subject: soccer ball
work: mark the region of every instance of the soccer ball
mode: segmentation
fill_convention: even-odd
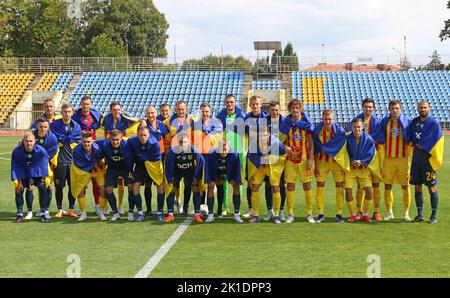
[[[200,212],[203,216],[207,216],[209,212],[208,207],[206,204],[202,204],[201,206],[200,204]]]

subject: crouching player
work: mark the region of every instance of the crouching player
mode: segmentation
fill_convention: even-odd
[[[170,149],[165,161],[165,176],[168,184],[167,189],[169,193],[167,199],[168,211],[168,215],[164,220],[164,222],[172,222],[174,219],[173,213],[175,193],[179,190],[181,178],[182,179],[187,182],[186,186],[192,186],[194,206],[195,213],[194,218],[195,222],[204,223],[200,215],[200,200],[199,183],[202,179],[204,168],[204,159],[202,155],[196,147],[190,145],[190,133],[180,132],[176,136],[178,139],[178,145]]]
[[[259,189],[266,176],[269,178],[272,189],[274,212],[275,212],[274,223],[278,224],[281,223],[279,215],[281,202],[280,187],[280,180],[284,169],[286,153],[284,147],[278,139],[270,135],[269,130],[267,130],[260,133],[259,137],[258,148],[252,144],[250,144],[248,157],[248,175],[252,193],[251,198],[251,203],[254,210],[254,216],[248,221],[253,223],[259,221],[259,205],[260,196]]]
[[[77,145],[73,150],[73,161],[70,168],[70,181],[72,194],[78,201],[80,207],[81,213],[78,221],[87,221],[86,202],[85,196],[88,183],[90,182],[94,174],[93,171],[95,166],[99,165],[103,167],[103,154],[98,144],[94,143],[92,133],[86,131],[82,136],[81,144]],[[104,181],[98,180],[96,181],[101,189],[99,200],[100,210],[98,215],[100,220],[107,220],[104,214],[104,210],[106,205],[106,200],[103,195]]]
[[[132,173],[133,183],[132,202],[135,204],[138,211],[138,215],[135,221],[140,222],[145,218],[142,209],[142,199],[140,193],[140,187],[147,180],[153,181],[157,186],[157,202],[158,206],[157,217],[160,222],[163,222],[164,189],[163,180],[163,165],[161,160],[162,156],[159,142],[154,137],[150,137],[150,132],[148,127],[144,126],[140,126],[137,132],[139,136],[128,139],[128,148],[134,159],[134,169]],[[134,208],[132,204],[129,211],[128,220],[132,222]]]
[[[223,184],[228,182],[232,185],[233,189],[234,219],[235,222],[242,223],[243,221],[239,216],[240,204],[241,200],[240,195],[240,186],[242,183],[240,161],[239,155],[232,149],[230,147],[229,143],[225,140],[219,140],[217,147],[211,149],[211,150],[206,156],[205,164],[206,169],[205,174],[205,181],[208,185],[207,198],[207,202],[209,213],[205,222],[214,222],[214,217],[213,213],[214,205],[214,186],[221,188]],[[220,212],[224,197],[224,192],[217,191],[219,208],[218,215],[223,214]]]
[[[47,153],[44,148],[36,144],[35,137],[32,132],[25,133],[21,144],[13,150],[11,160],[11,179],[14,183],[15,193],[15,198],[17,210],[17,214],[16,223],[24,222],[23,209],[24,202],[23,197],[24,189],[31,191],[33,186],[37,186],[39,193],[41,213],[41,222],[47,222],[48,220],[45,216],[45,209],[47,206],[47,193],[44,180],[48,175],[48,168],[49,158]]]
[[[352,122],[352,131],[347,138],[347,148],[350,160],[350,171],[345,176],[345,197],[351,213],[348,221],[353,223],[356,219],[355,208],[353,200],[352,189],[355,182],[364,190],[365,194],[362,213],[362,220],[368,223],[372,222],[368,214],[373,195],[373,191],[371,181],[371,169],[375,176],[381,177],[381,175],[377,166],[379,164],[376,155],[375,145],[371,136],[364,131],[364,125],[363,120],[359,118],[355,118]]]
[[[114,194],[113,189],[119,178],[122,178],[128,187],[128,199],[130,206],[132,205],[131,201],[132,197],[132,182],[130,174],[133,162],[133,157],[127,147],[127,142],[123,140],[121,131],[116,129],[109,132],[109,139],[98,141],[100,147],[105,158],[106,167],[105,182],[105,191],[107,200],[113,211],[113,215],[111,218],[111,222],[120,219],[120,213],[117,204],[116,198]]]

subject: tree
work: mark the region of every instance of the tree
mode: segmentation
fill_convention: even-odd
[[[0,4],[0,56],[4,55],[5,51],[7,48],[6,41],[7,43],[8,36],[10,29],[9,23],[10,17],[6,9],[4,1],[1,1]]]
[[[450,38],[450,19],[444,21],[444,27],[441,31],[439,36],[441,40],[442,41],[443,41],[448,38]],[[447,4],[447,9],[450,9],[450,0],[449,0]]]
[[[296,53],[291,42],[288,42],[283,51],[279,50],[277,50],[273,53],[272,58],[272,64],[278,64],[287,65],[291,71],[294,71],[299,70],[299,66],[297,54]]]
[[[226,68],[234,67],[234,68],[247,70],[252,68],[252,62],[242,56],[239,56],[235,58],[230,55],[223,56],[215,56],[211,54],[210,55],[203,57],[200,59],[195,59],[185,60],[182,65],[186,67],[193,66],[203,66],[207,67]]]
[[[104,33],[107,36],[118,45],[124,45],[129,56],[144,56],[167,57],[167,52],[165,47],[168,36],[167,32],[169,25],[166,20],[164,15],[158,11],[151,0],[136,0],[132,1],[122,0],[88,0],[82,7],[84,17],[82,19],[85,29],[84,33],[86,44],[94,37]]]
[[[407,70],[411,69],[412,66],[411,63],[407,57],[405,56],[406,57],[402,58],[400,64],[401,70]]]
[[[115,42],[104,33],[94,37],[91,41],[86,47],[86,55],[92,57],[122,57],[126,56],[126,50],[123,44],[118,44]]]
[[[443,64],[442,64],[440,55],[438,53],[436,49],[431,56],[429,56],[431,59],[430,63],[427,64],[427,69],[430,70],[441,70],[445,69],[445,65]]]
[[[6,0],[2,2],[2,10],[7,20],[6,35],[7,38],[3,46],[9,48],[14,56],[25,57],[42,57],[69,56],[75,54],[80,40],[80,36],[76,22],[67,16],[67,6],[63,1],[57,0]]]

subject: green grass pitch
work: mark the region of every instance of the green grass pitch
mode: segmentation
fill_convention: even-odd
[[[292,224],[276,225],[264,222],[253,224],[234,224],[230,216],[218,219],[212,224],[191,224],[186,231],[148,277],[362,277],[367,277],[368,262],[367,257],[374,254],[380,257],[381,277],[450,277],[450,259],[447,254],[450,243],[450,217],[449,186],[450,170],[448,157],[450,152],[450,137],[446,137],[446,147],[443,168],[438,172],[440,200],[437,225],[406,223],[400,220],[369,225],[361,223],[334,223],[335,202],[333,185],[330,179],[326,184],[325,203],[327,222],[313,225],[305,222],[304,195],[299,189],[296,195],[296,221]],[[18,143],[19,137],[0,137],[0,277],[66,277],[66,272],[70,264],[67,260],[68,256],[75,254],[81,258],[81,277],[133,277],[173,233],[185,218],[178,215],[174,224],[160,224],[153,218],[140,223],[122,221],[115,223],[98,221],[93,212],[93,199],[90,193],[87,200],[90,219],[82,224],[71,218],[58,219],[52,218],[48,224],[42,224],[37,219],[21,224],[15,224],[15,205],[12,185],[10,181],[10,151]],[[402,212],[401,189],[394,186],[394,212],[397,218],[401,218]],[[424,196],[426,218],[430,213],[429,196],[425,191]],[[414,191],[412,187],[411,217],[415,215]],[[265,216],[265,202],[261,194],[261,214]],[[247,212],[247,204],[244,196],[240,212]],[[54,215],[55,201],[53,197],[50,214]],[[387,215],[382,198],[381,215]],[[38,209],[37,192],[33,208]],[[344,204],[344,217],[349,215]],[[67,208],[67,197],[63,206]]]

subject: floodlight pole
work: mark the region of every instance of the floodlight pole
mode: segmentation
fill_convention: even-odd
[[[404,37],[404,62],[406,65],[406,34]]]
[[[398,53],[400,58],[400,65],[399,63],[400,67],[402,67],[402,63],[401,65],[402,61],[402,59],[401,52],[394,47],[391,48]]]
[[[321,44],[322,48],[322,63],[325,63],[325,44],[323,43]]]
[[[221,44],[221,65],[223,71],[223,44]]]
[[[176,63],[176,47],[175,43],[173,48],[174,54],[174,66]]]

